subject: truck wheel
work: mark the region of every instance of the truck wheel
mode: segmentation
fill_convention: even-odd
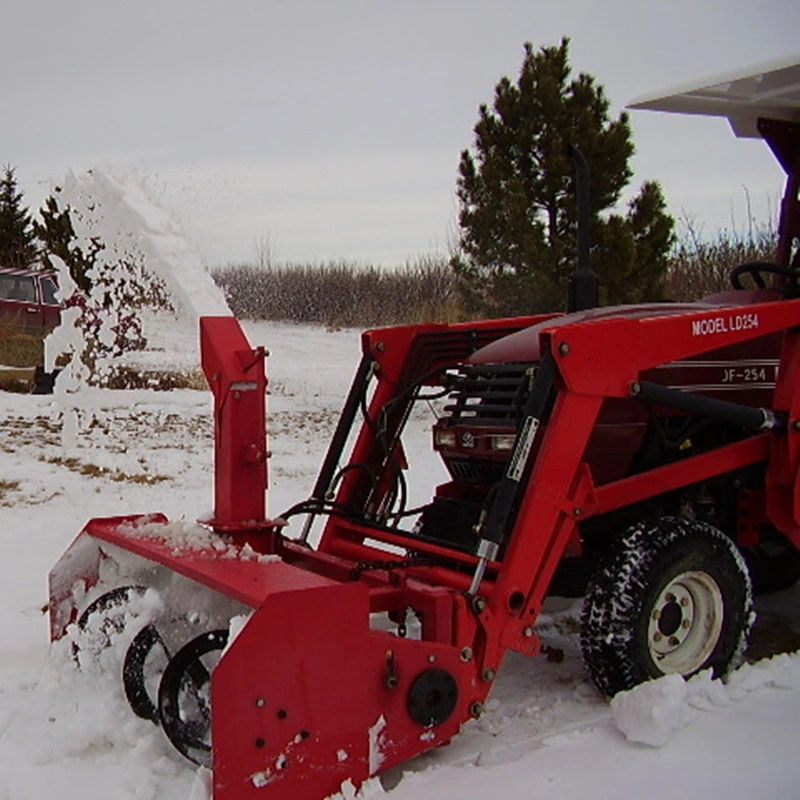
[[[678,673],[686,677],[711,667],[715,677],[736,666],[741,658],[754,617],[750,581],[746,565],[732,541],[719,530],[707,524],[683,518],[667,517],[634,525],[615,542],[589,582],[582,617],[582,651],[587,668],[600,691],[609,696],[665,674]]]

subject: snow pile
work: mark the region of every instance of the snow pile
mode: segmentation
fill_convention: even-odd
[[[374,778],[363,783],[358,791],[349,779],[343,783],[339,792],[326,798],[325,800],[370,800],[377,797],[385,797],[386,793],[378,779]]]
[[[219,557],[248,561],[255,560],[261,563],[270,563],[282,560],[276,554],[265,554],[257,552],[249,543],[239,546],[207,526],[184,519],[165,522],[155,521],[149,515],[139,519],[121,524],[118,529],[123,535],[138,539],[155,539],[172,547],[177,552],[192,550],[214,551]]]
[[[666,744],[673,733],[687,726],[696,718],[698,711],[712,711],[741,700],[750,693],[763,688],[800,689],[800,660],[799,656],[781,655],[752,665],[745,665],[734,672],[726,683],[719,679],[712,679],[710,670],[702,672],[687,682],[680,675],[669,675],[640,685],[629,691],[618,693],[611,702],[612,717],[616,726],[629,741],[660,747]]]
[[[199,767],[196,772],[194,777],[194,781],[191,787],[188,800],[212,800],[213,792],[213,773],[210,769],[203,767]]]
[[[665,745],[673,731],[685,726],[690,721],[690,713],[686,703],[688,692],[686,681],[680,675],[667,675],[662,678],[642,684],[629,691],[619,693],[611,701],[612,716],[616,725],[628,740],[658,747]]]
[[[82,618],[79,623],[72,623],[67,627],[66,638],[70,643],[70,650],[77,666],[92,678],[118,673],[120,667],[119,652],[126,650],[137,633],[164,614],[166,609],[160,593],[151,588],[132,588],[126,591],[118,604],[111,603]],[[85,584],[78,582],[74,588],[73,595],[78,607],[89,608]],[[59,652],[61,646],[60,642],[54,649]],[[99,596],[94,594],[94,600]]]
[[[176,761],[160,730],[155,726],[133,715],[120,690],[121,664],[117,647],[106,648],[97,662],[81,658],[81,669],[77,670],[71,639],[65,638],[53,646],[50,659],[38,671],[4,681],[3,689],[6,694],[5,725],[1,724],[3,763],[0,780],[0,797],[18,800],[28,797],[47,797],[56,785],[60,796],[71,797],[70,780],[76,765],[93,758],[108,770],[116,760],[114,753],[127,753],[126,763],[114,766],[117,795],[145,800],[157,797],[161,787],[169,787],[180,797],[187,779],[184,767]],[[23,764],[32,765],[26,775]]]
[[[770,659],[743,666],[732,675],[727,687],[731,698],[737,700],[750,692],[764,687],[793,690],[800,689],[800,652],[793,654],[781,654]]]
[[[231,558],[235,552],[224,539],[216,534],[208,528],[184,519],[165,522],[153,520],[149,515],[119,526],[119,532],[132,538],[143,539],[156,539],[169,544],[177,550],[189,549],[200,550],[210,549],[224,553],[231,549]]]

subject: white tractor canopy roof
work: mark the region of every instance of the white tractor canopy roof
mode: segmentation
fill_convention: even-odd
[[[761,138],[757,125],[759,117],[800,124],[800,54],[726,74],[707,78],[650,95],[637,98],[629,104],[629,108],[655,110],[680,113],[727,117],[736,137]]]

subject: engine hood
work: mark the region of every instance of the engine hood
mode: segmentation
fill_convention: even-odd
[[[585,321],[618,318],[635,319],[707,311],[722,307],[732,307],[776,300],[783,296],[777,290],[759,290],[722,292],[692,303],[657,303],[622,305],[595,308],[551,318],[495,341],[476,351],[467,359],[467,363],[478,364],[533,362],[540,360],[540,333],[547,329],[554,329]]]

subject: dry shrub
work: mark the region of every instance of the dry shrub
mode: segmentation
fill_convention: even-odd
[[[34,385],[34,369],[4,369],[0,371],[0,391],[23,394],[30,394]]]
[[[330,262],[326,264],[238,265],[215,271],[213,277],[224,291],[233,312],[238,317],[320,324],[329,327],[367,327],[432,321],[449,322],[457,320],[460,315],[454,276],[445,257],[424,256],[398,269],[385,269],[344,262]]]
[[[467,318],[457,291],[457,279],[445,256],[420,257],[398,269],[385,269],[344,262],[330,262],[326,264],[273,264],[268,257],[259,265],[241,264],[214,271],[213,276],[225,293],[234,315],[244,318],[314,323],[332,327],[366,327],[425,322],[456,322]],[[738,264],[755,261],[774,262],[777,243],[775,227],[752,224],[747,234],[722,229],[712,238],[704,237],[691,221],[684,219],[682,232],[671,256],[665,283],[665,297],[675,301],[691,301],[730,288],[729,273]]]
[[[730,289],[729,273],[734,267],[747,262],[774,262],[777,248],[777,234],[773,226],[751,224],[749,233],[743,234],[725,229],[720,231],[711,239],[702,238],[691,222],[684,221],[684,229],[672,254],[666,280],[666,297],[676,301],[693,301],[710,294]]]
[[[43,457],[39,460],[65,468],[84,477],[95,478],[105,478],[115,482],[125,482],[150,485],[172,480],[169,476],[158,474],[130,474],[118,469],[113,469],[90,463],[86,463],[75,457],[64,458],[56,455],[55,457]]]
[[[0,327],[0,364],[13,367],[32,367],[44,365],[43,334],[25,331],[19,326],[9,322],[1,322]]]
[[[44,365],[44,347],[42,334],[25,331],[19,326],[13,323],[5,321],[0,324],[0,363],[3,367],[0,371],[0,390],[15,393],[30,393],[34,385],[34,373],[35,367]]]
[[[153,391],[168,391],[176,389],[208,390],[208,385],[201,370],[165,370],[161,371],[151,370],[143,370],[120,366],[112,370],[103,385],[107,389],[145,389]],[[35,370],[31,369],[0,369],[0,391],[27,394],[33,392],[35,381]]]
[[[203,373],[199,370],[186,371],[178,370],[143,370],[126,367],[116,367],[104,383],[105,387],[111,389],[146,389],[156,391],[167,391],[175,389],[183,389],[206,390],[208,386]]]
[[[6,506],[11,504],[7,500],[7,495],[19,490],[21,482],[13,480],[0,480],[0,506]]]

